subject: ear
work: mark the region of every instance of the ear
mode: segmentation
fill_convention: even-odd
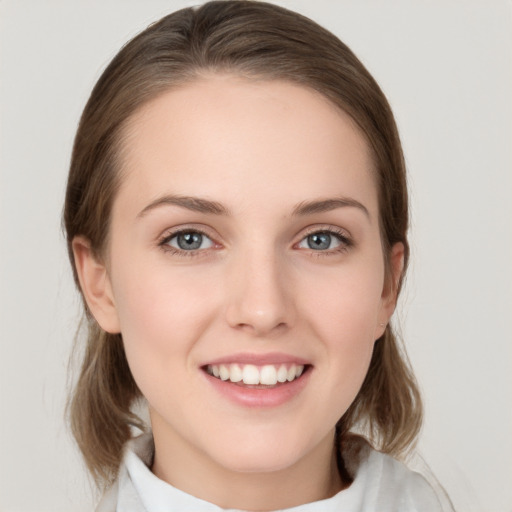
[[[107,332],[114,334],[120,332],[120,326],[109,277],[106,266],[97,257],[91,248],[91,244],[87,238],[80,236],[76,236],[72,242],[72,247],[75,264],[81,288],[89,309],[92,314],[102,329]]]
[[[398,286],[403,272],[404,264],[404,244],[398,241],[391,249],[389,260],[389,275],[385,277],[381,300],[381,308],[379,316],[379,324],[377,327],[377,340],[383,334],[396,306],[398,293]]]

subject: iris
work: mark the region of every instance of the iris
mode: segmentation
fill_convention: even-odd
[[[331,245],[332,236],[328,233],[320,232],[322,233],[316,233],[312,234],[307,237],[307,243],[309,248],[315,250],[320,250],[329,249]]]

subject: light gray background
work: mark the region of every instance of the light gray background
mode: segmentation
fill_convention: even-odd
[[[512,318],[512,97],[512,3],[506,0],[368,1],[293,0],[278,2],[308,15],[340,36],[365,63],[387,93],[398,120],[411,176],[413,263],[402,302],[402,323],[409,352],[424,393],[427,414],[420,451],[461,512],[508,512],[512,511],[512,337],[509,330]],[[91,489],[62,419],[67,382],[66,368],[79,310],[59,226],[66,175],[73,136],[82,107],[101,70],[125,41],[152,21],[177,8],[198,3],[189,1],[77,0],[5,0],[0,2],[1,111],[0,184],[0,511],[74,512],[92,510]]]

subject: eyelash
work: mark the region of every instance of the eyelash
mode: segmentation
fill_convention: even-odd
[[[170,241],[181,234],[190,233],[197,233],[213,241],[214,246],[219,244],[215,243],[210,235],[201,229],[193,227],[195,228],[183,228],[166,234],[159,240],[158,245],[163,251],[172,255],[175,255],[183,257],[192,257],[203,256],[207,253],[206,249],[186,250],[178,249],[168,244]]]
[[[336,227],[330,226],[323,228],[319,228],[317,227],[308,232],[306,232],[299,242],[300,243],[312,235],[317,234],[327,234],[334,237],[340,242],[339,246],[333,249],[319,250],[310,249],[310,255],[317,258],[326,257],[341,253],[345,253],[354,246],[354,243],[346,231]]]
[[[346,252],[355,245],[353,241],[348,235],[346,231],[331,226],[324,228],[316,228],[306,232],[299,242],[293,245],[295,247],[310,236],[316,234],[327,234],[334,237],[340,242],[339,246],[333,249],[319,250],[310,249],[310,253],[312,257],[323,257]],[[170,241],[181,234],[190,233],[197,233],[211,240],[214,245],[218,245],[207,232],[198,228],[183,228],[166,234],[158,241],[158,245],[164,252],[183,257],[193,257],[204,256],[208,254],[207,249],[184,250],[176,248],[168,244]]]

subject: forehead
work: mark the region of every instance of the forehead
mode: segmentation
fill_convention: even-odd
[[[231,75],[212,75],[168,91],[146,104],[131,118],[125,130],[121,152],[122,181],[121,188],[131,190],[132,200],[153,198],[165,193],[219,197],[230,193],[233,198],[242,198],[246,206],[261,199],[283,201],[283,194],[292,202],[325,196],[352,194],[369,203],[376,202],[372,158],[364,136],[350,117],[317,92],[291,83],[279,81],[257,81]]]

